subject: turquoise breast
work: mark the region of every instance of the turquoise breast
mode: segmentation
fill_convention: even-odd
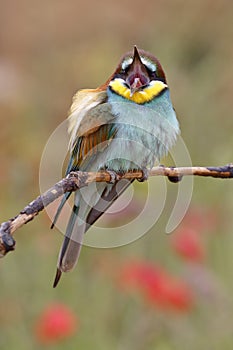
[[[110,103],[113,115],[116,117],[114,126],[116,129],[115,137],[104,152],[104,159],[101,160],[102,166],[106,166],[115,171],[126,171],[135,169],[139,169],[143,167],[153,167],[156,162],[167,153],[174,143],[179,132],[179,125],[170,98],[169,90],[166,90],[160,95],[148,103],[141,105],[126,99],[116,94],[109,89],[108,92],[108,102]]]

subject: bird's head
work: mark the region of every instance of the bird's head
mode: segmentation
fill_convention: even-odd
[[[149,53],[142,50],[138,50],[136,46],[134,46],[134,50],[125,54],[122,58],[116,70],[107,83],[107,85],[111,91],[127,99],[139,104],[143,104],[150,101],[162,93],[167,87],[165,75],[160,63],[159,62],[156,57]]]

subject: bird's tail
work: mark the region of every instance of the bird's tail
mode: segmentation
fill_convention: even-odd
[[[80,225],[80,221],[78,218],[79,207],[74,205],[67,227],[65,236],[59,255],[58,259],[57,270],[54,282],[53,287],[56,287],[61,277],[62,272],[66,272],[71,270],[77,262],[79,257],[82,245],[83,237],[85,231],[86,223],[81,223]]]
[[[76,206],[74,205],[67,227],[65,237],[60,252],[58,260],[56,276],[53,286],[56,287],[61,277],[62,273],[70,271],[76,264],[80,255],[84,234],[95,222],[113,203],[126,189],[131,184],[133,180],[125,180],[120,180],[113,184],[105,184],[101,183],[97,184],[94,183],[84,188],[82,193],[84,196],[82,199],[80,194],[76,192],[75,199]],[[88,198],[89,202],[88,204],[84,198]]]

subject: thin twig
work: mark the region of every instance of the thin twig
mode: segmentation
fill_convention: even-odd
[[[0,257],[3,257],[8,252],[14,250],[15,246],[15,241],[12,236],[14,232],[22,226],[30,221],[47,206],[67,192],[73,192],[93,182],[110,182],[112,183],[121,179],[142,179],[144,175],[142,171],[132,172],[128,172],[124,174],[115,174],[114,179],[111,172],[82,172],[78,171],[70,173],[66,178],[61,180],[40,196],[39,196],[25,207],[18,215],[5,222],[0,225]],[[171,182],[177,182],[181,180],[183,176],[193,175],[226,179],[227,178],[233,178],[233,164],[229,164],[221,167],[168,167],[160,166],[152,168],[148,173],[148,176],[167,176]]]

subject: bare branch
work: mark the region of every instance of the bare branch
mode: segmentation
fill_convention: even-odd
[[[15,242],[12,235],[19,228],[30,221],[47,206],[67,192],[73,192],[93,182],[110,182],[112,183],[121,179],[142,179],[144,175],[142,171],[132,172],[128,172],[124,174],[116,174],[113,176],[112,172],[82,172],[78,171],[76,172],[71,172],[68,176],[57,183],[47,191],[27,205],[18,215],[5,222],[0,225],[0,257],[2,257],[15,248]],[[181,180],[183,176],[193,175],[226,179],[227,178],[233,178],[233,164],[229,164],[221,167],[168,167],[160,166],[152,168],[148,173],[149,176],[167,176],[171,182],[177,182]]]

